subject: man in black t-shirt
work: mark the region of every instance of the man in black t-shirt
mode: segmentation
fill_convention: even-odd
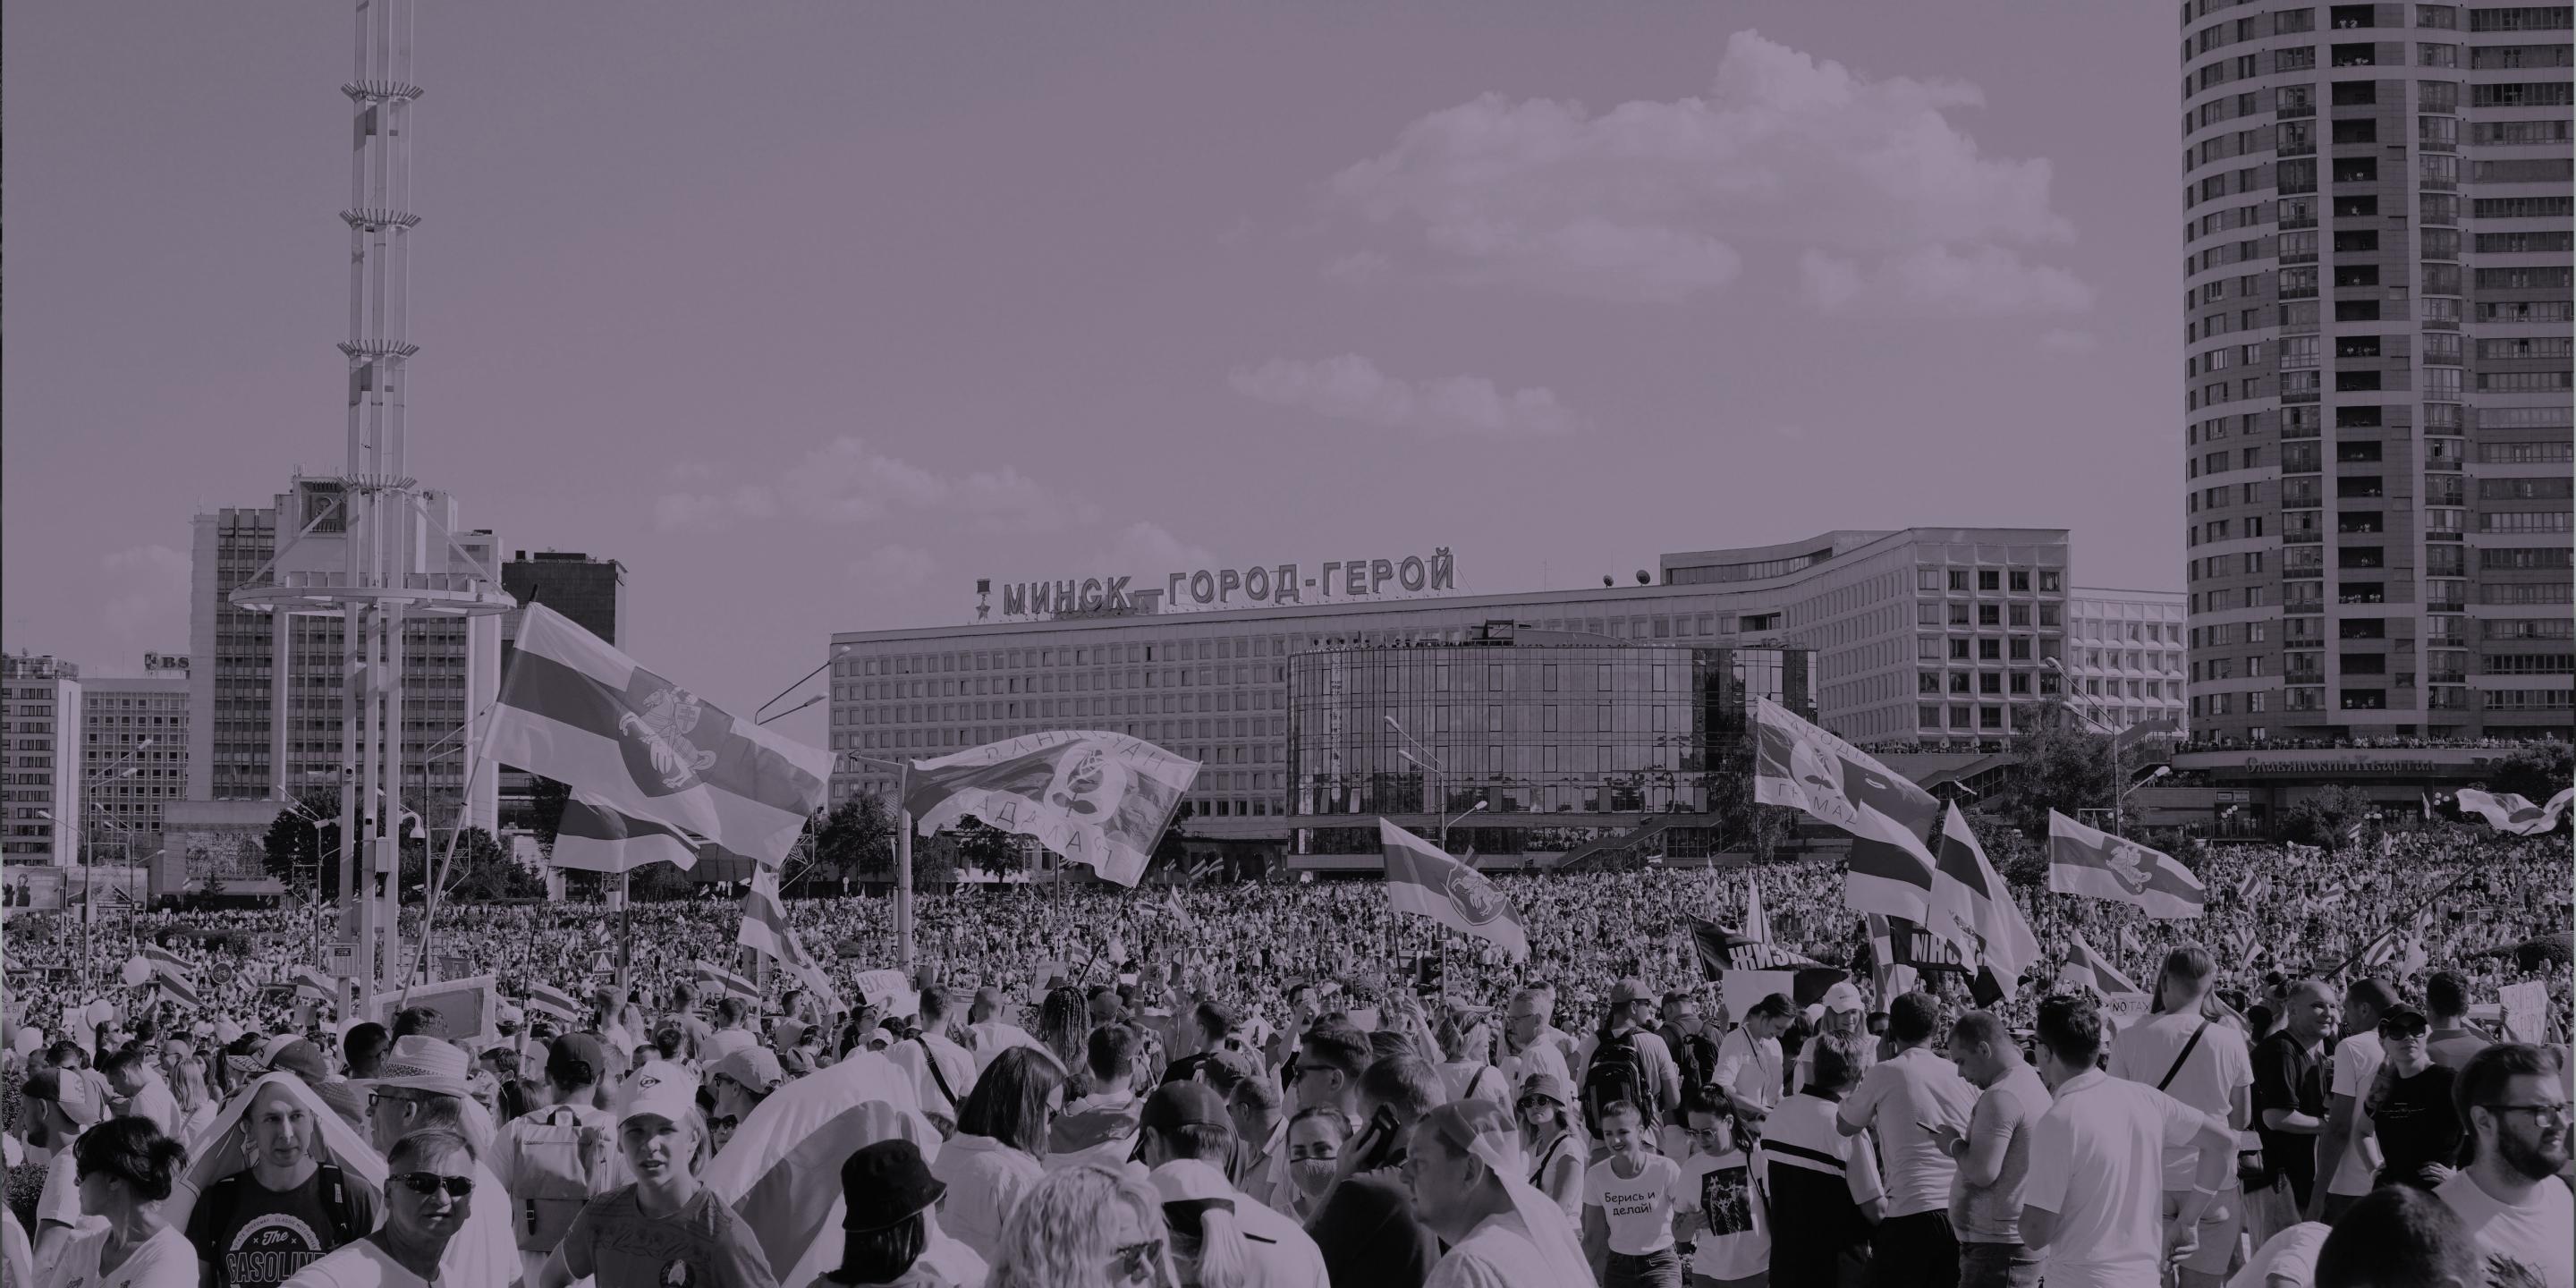
[[[2316,1137],[2322,1130],[2327,1108],[2328,1069],[2324,1040],[2339,1020],[2339,999],[2330,985],[2309,979],[2293,987],[2284,1000],[2286,1024],[2263,1039],[2253,1050],[2254,1084],[2251,1101],[2267,1172],[2263,1186],[2285,1176],[2290,1181],[2296,1203],[2304,1211],[2316,1181]]]
[[[2386,1056],[2362,1105],[2364,1129],[2377,1136],[2385,1162],[2374,1180],[2377,1185],[2406,1184],[2429,1190],[2450,1176],[2463,1135],[2453,1096],[2454,1070],[2433,1062],[2429,1044],[2430,1021],[2420,1012],[2401,1006],[2384,1013],[2377,1028]]]
[[[363,1180],[321,1158],[318,1115],[328,1112],[282,1083],[263,1088],[242,1116],[243,1149],[252,1166],[212,1183],[191,1209],[185,1232],[205,1270],[200,1278],[210,1288],[273,1288],[328,1252],[373,1231],[382,1197]]]

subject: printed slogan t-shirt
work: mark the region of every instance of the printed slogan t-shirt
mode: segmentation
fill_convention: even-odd
[[[202,1258],[213,1264],[218,1288],[274,1288],[339,1246],[323,1188],[327,1173],[319,1168],[302,1184],[286,1191],[271,1191],[246,1172],[210,1191],[192,1210],[186,1234]],[[339,1176],[344,1192],[351,1238],[361,1238],[376,1227],[381,1202],[377,1191],[363,1180],[342,1170]],[[215,1196],[225,1189],[232,1191],[228,1212]]]
[[[1647,1155],[1637,1177],[1621,1178],[1614,1169],[1615,1157],[1590,1166],[1586,1174],[1586,1202],[1603,1210],[1607,1221],[1609,1249],[1625,1255],[1642,1256],[1673,1246],[1672,1217],[1675,1209],[1695,1205],[1697,1196],[1686,1192],[1681,1165],[1662,1155]]]

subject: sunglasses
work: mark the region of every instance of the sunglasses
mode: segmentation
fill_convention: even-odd
[[[431,1172],[409,1172],[388,1177],[389,1183],[398,1184],[423,1197],[432,1195],[444,1189],[450,1198],[465,1198],[471,1194],[475,1186],[474,1178],[461,1176],[446,1176]]]
[[[1122,1274],[1128,1281],[1146,1279],[1163,1258],[1164,1243],[1158,1239],[1118,1247],[1115,1254]]]

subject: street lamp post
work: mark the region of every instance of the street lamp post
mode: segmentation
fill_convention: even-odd
[[[2098,715],[2085,712],[2077,704],[2083,697],[2075,690],[2075,678],[2068,672],[2057,657],[2043,658],[2043,666],[2058,674],[2065,685],[2068,708],[2110,739],[2112,782],[2112,832],[2117,835],[2123,831],[2123,802],[2130,789],[2126,784],[2124,770],[2125,748],[2118,729]],[[2161,769],[2155,778],[2169,771],[2169,767]],[[2100,704],[2093,704],[2098,713]]]
[[[896,857],[896,912],[899,967],[909,976],[915,960],[914,893],[912,842],[913,819],[901,800],[902,786],[898,783]],[[845,750],[842,755],[857,760],[881,765],[909,772],[910,762],[887,760]]]
[[[1446,840],[1450,826],[1457,820],[1486,809],[1488,802],[1480,800],[1455,815],[1444,817],[1439,828],[1439,838],[1442,849],[1446,853]]]

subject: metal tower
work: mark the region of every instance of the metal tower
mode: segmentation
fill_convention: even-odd
[[[457,550],[439,507],[431,506],[408,471],[404,390],[407,359],[415,353],[407,324],[407,236],[420,220],[411,208],[408,110],[424,91],[411,82],[413,0],[357,0],[356,78],[341,88],[353,104],[354,164],[350,206],[340,214],[352,233],[348,338],[337,347],[348,359],[346,467],[337,505],[302,521],[265,569],[229,595],[234,605],[278,614],[274,747],[284,748],[290,615],[337,619],[341,639],[340,940],[357,944],[357,1006],[365,1014],[379,986],[408,976],[397,943],[400,795],[406,780],[404,725],[405,624],[434,618],[496,616],[516,605],[498,583],[498,567],[455,571]],[[342,569],[296,569],[288,551],[317,532],[335,533],[342,544]],[[282,791],[283,756],[272,765]]]

